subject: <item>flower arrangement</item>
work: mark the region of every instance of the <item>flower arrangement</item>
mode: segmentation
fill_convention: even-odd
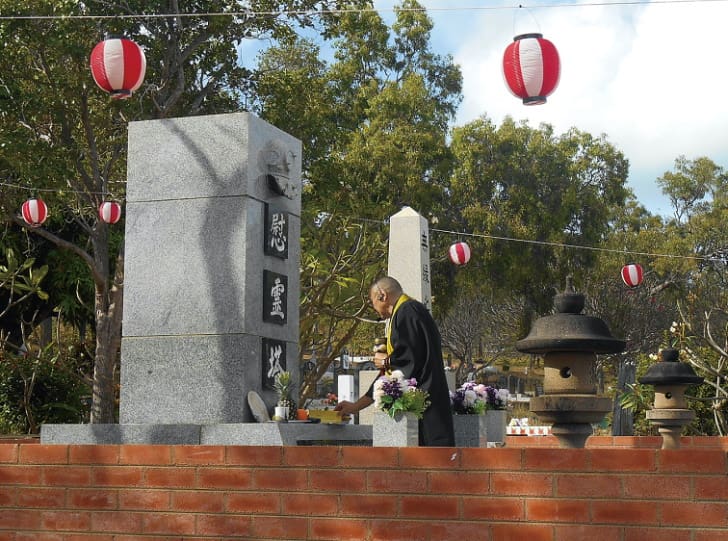
[[[502,410],[506,408],[509,393],[507,389],[499,389],[470,381],[464,383],[455,391],[450,393],[450,398],[452,410],[454,414],[473,414],[477,415],[485,413],[488,410]]]
[[[338,402],[338,398],[336,394],[331,392],[330,391],[322,401],[324,405],[329,406],[336,406]]]
[[[373,395],[375,407],[394,418],[398,412],[412,412],[421,420],[424,412],[430,404],[428,391],[417,388],[417,381],[413,378],[407,379],[401,371],[395,370],[389,375],[380,376],[374,383]]]

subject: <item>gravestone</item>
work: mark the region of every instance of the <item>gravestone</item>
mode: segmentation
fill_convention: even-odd
[[[99,442],[108,443],[200,443],[202,428],[227,442],[226,430],[239,430],[239,423],[254,421],[246,400],[248,391],[257,391],[271,408],[277,399],[271,386],[276,373],[287,368],[298,381],[301,142],[248,112],[130,123],[126,212],[125,271],[119,425],[72,425],[43,425],[41,439],[49,443]]]

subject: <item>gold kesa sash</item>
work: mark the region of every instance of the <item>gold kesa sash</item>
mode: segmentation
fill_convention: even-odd
[[[391,325],[395,315],[400,306],[405,302],[411,298],[405,294],[402,294],[397,301],[395,305],[391,316],[387,321],[386,327],[387,349],[387,354],[390,355],[392,354],[394,348],[391,342]]]

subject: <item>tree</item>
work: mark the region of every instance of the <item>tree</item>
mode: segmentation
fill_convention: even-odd
[[[472,259],[469,265],[474,280],[487,281],[495,288],[524,298],[526,302],[521,331],[525,335],[534,316],[551,310],[553,293],[563,286],[566,275],[573,272],[577,285],[581,282],[577,271],[594,265],[594,252],[557,246],[561,244],[591,246],[599,244],[607,235],[616,210],[624,204],[629,194],[626,187],[627,161],[604,137],[596,138],[573,128],[557,138],[548,124],[535,129],[507,118],[498,128],[485,116],[453,131],[452,149],[456,162],[449,194],[453,207],[442,223],[452,229],[472,232],[478,236],[474,252],[483,256]]]
[[[431,219],[439,214],[446,198],[445,187],[452,162],[447,143],[448,125],[460,100],[461,75],[451,58],[432,54],[428,38],[433,24],[417,2],[406,0],[396,9],[396,21],[389,30],[375,11],[342,13],[326,34],[333,42],[332,58],[322,58],[321,50],[310,41],[294,38],[284,40],[261,55],[255,79],[256,110],[261,117],[304,141],[303,173],[304,177],[302,236],[301,362],[314,350],[318,363],[307,372],[302,390],[303,398],[311,396],[316,382],[351,339],[359,341],[362,323],[373,322],[368,311],[368,288],[374,278],[386,271],[387,219],[404,205],[412,206]]]
[[[150,7],[147,2],[129,1],[114,3],[104,1],[76,2],[67,0],[16,2],[0,0],[0,8],[5,18],[0,23],[0,39],[5,45],[0,65],[0,125],[4,135],[0,168],[0,179],[30,190],[44,189],[49,207],[77,228],[78,236],[67,235],[67,231],[47,228],[30,228],[16,216],[19,196],[3,190],[0,203],[0,212],[11,222],[72,253],[85,263],[93,283],[93,298],[83,300],[94,307],[95,340],[91,423],[115,421],[115,386],[121,330],[124,243],[114,241],[109,226],[97,219],[96,210],[104,198],[124,199],[126,128],[129,121],[241,110],[241,98],[249,88],[250,72],[240,65],[236,46],[246,37],[281,37],[292,34],[294,26],[313,24],[303,13],[315,7],[327,13],[326,5],[312,0],[292,0],[282,4],[266,1],[255,2],[251,9],[239,1],[221,0],[187,2],[183,7],[173,0]],[[102,30],[132,38],[143,47],[148,61],[145,85],[129,101],[111,101],[93,84],[87,65],[89,52],[102,37]],[[292,10],[286,18],[255,15],[282,8]],[[230,13],[222,16],[188,16],[195,13]],[[328,13],[321,20],[324,27],[335,18]],[[12,15],[39,17],[11,19]]]

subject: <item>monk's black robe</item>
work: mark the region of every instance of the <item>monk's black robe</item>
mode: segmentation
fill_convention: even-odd
[[[393,349],[390,359],[391,370],[401,370],[406,378],[416,378],[418,388],[428,391],[430,404],[419,423],[419,445],[424,446],[439,446],[450,447],[454,446],[454,432],[449,393],[443,363],[440,334],[435,322],[427,308],[421,303],[413,299],[409,299],[401,304],[392,318],[390,339]],[[367,393],[372,398],[373,385]]]

